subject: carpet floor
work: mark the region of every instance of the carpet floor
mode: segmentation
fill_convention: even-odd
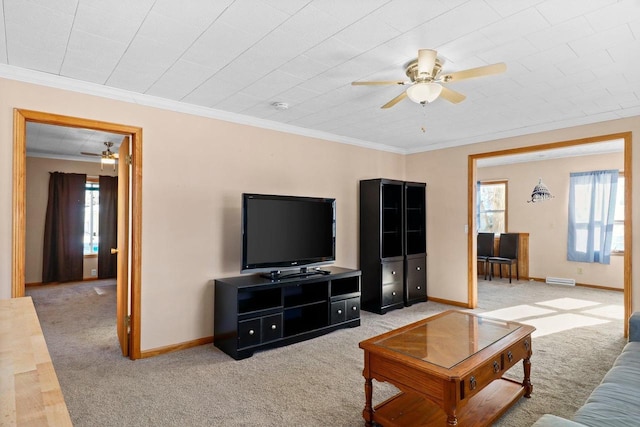
[[[27,294],[32,296],[74,426],[364,426],[361,414],[364,405],[363,354],[357,345],[360,341],[454,307],[432,302],[420,303],[382,316],[362,311],[360,327],[336,331],[327,335],[285,347],[258,352],[248,359],[236,362],[211,344],[133,362],[121,356],[115,329],[115,284],[112,280],[28,288]],[[495,423],[496,427],[530,427],[544,412],[570,418],[605,374],[626,342],[623,336],[623,294],[619,292],[519,281],[495,281],[478,281],[479,307],[471,311],[506,320],[514,320],[535,326],[531,378],[534,387],[531,399],[521,399]],[[386,383],[374,382],[374,404],[396,394],[397,389]],[[522,364],[517,364],[506,376],[522,380]]]

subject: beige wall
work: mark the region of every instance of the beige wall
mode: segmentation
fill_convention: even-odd
[[[102,175],[114,176],[118,174],[108,167],[101,171],[99,163],[28,157],[26,167],[26,234],[25,277],[26,283],[42,283],[42,261],[44,228],[48,196],[49,172],[83,173],[95,177]],[[91,269],[97,269],[97,257],[84,257],[83,278],[91,278]],[[27,147],[29,143],[27,139]]]
[[[8,80],[0,78],[0,231],[0,298],[9,298],[11,293],[11,204],[13,108],[22,108],[143,127],[142,232],[141,347],[143,351],[213,335],[213,278],[240,274],[240,193],[251,192],[332,197],[337,199],[337,266],[358,268],[358,183],[360,179],[380,177],[404,179],[405,156],[179,113]]]
[[[427,288],[428,296],[467,304],[468,299],[467,292],[467,254],[466,235],[467,213],[466,209],[467,191],[467,161],[465,151],[467,147],[432,151],[407,156],[407,180],[427,183]]]
[[[213,278],[238,274],[240,262],[240,192],[258,192],[333,197],[337,199],[337,266],[358,267],[358,180],[367,178],[382,177],[428,182],[428,292],[429,296],[467,302],[467,241],[465,229],[467,222],[467,158],[469,154],[626,131],[640,132],[640,120],[633,118],[405,156],[168,111],[66,91],[0,79],[0,255],[0,298],[9,298],[11,291],[11,212],[13,107],[139,126],[143,128],[142,231],[141,350],[147,350],[210,336],[213,330]],[[640,185],[637,172],[634,178],[633,220],[640,225]],[[634,306],[640,307],[640,271],[633,272]],[[634,164],[640,164],[640,150],[634,150]],[[635,226],[633,239],[638,243],[639,227]],[[633,256],[634,265],[639,263],[639,248]]]
[[[579,283],[623,289],[623,256],[612,256],[610,265],[566,261],[568,219],[569,173],[574,172],[608,169],[624,170],[624,157],[622,153],[575,157],[482,168],[477,169],[477,180],[508,179],[508,232],[529,232],[529,276],[537,278],[553,277],[572,278]],[[531,192],[541,177],[555,198],[541,203],[528,203]]]
[[[467,302],[467,236],[465,228],[467,224],[467,167],[469,155],[497,151],[512,148],[525,147],[631,131],[634,137],[640,133],[640,117],[633,117],[594,124],[568,128],[440,150],[407,155],[407,168],[406,175],[409,180],[424,181],[428,182],[428,217],[427,221],[428,235],[427,240],[429,281],[428,292],[430,296],[463,302]],[[632,210],[632,220],[636,225],[633,229],[632,239],[636,247],[632,257],[632,265],[640,265],[640,225],[640,170],[634,170],[632,182],[633,193]],[[632,272],[632,305],[635,310],[640,309],[640,269],[636,268]],[[640,165],[640,150],[636,149],[632,151],[632,161],[634,165]]]

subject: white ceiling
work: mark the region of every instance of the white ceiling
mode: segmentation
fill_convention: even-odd
[[[640,1],[636,0],[265,0],[135,0],[2,0],[0,15],[0,76],[97,94],[160,107],[404,153],[423,151],[607,120],[640,115]],[[397,86],[350,86],[356,80],[404,80],[404,65],[416,56],[419,48],[434,48],[444,62],[443,71],[456,71],[499,62],[508,64],[504,74],[448,84],[451,88],[468,96],[457,106],[440,99],[424,107],[406,100],[388,110],[378,108],[404,90]],[[272,102],[287,102],[290,108],[281,112],[272,107]]]
[[[27,155],[31,157],[41,157],[96,162],[100,161],[100,154],[107,149],[104,142],[112,142],[113,146],[110,150],[116,153],[123,139],[123,135],[104,132],[88,129],[67,127],[37,123],[27,122],[26,134],[27,146]],[[81,153],[94,153],[94,156]]]

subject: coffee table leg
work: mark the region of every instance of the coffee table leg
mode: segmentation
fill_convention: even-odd
[[[530,378],[531,365],[530,358],[525,358],[523,361],[524,372],[524,376],[523,385],[525,392],[524,396],[528,398],[530,398],[533,390],[533,387],[531,383]]]
[[[454,426],[458,424],[458,421],[456,416],[455,413],[453,414],[447,414],[447,423],[448,425],[452,425]]]
[[[363,411],[363,417],[365,420],[365,426],[369,427],[373,426],[372,420],[373,420],[372,394],[372,378],[365,378],[365,397],[366,401],[365,403],[365,407]]]

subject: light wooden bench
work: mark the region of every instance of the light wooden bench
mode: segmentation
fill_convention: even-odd
[[[69,414],[47,347],[31,297],[0,300],[0,426],[73,426]]]

